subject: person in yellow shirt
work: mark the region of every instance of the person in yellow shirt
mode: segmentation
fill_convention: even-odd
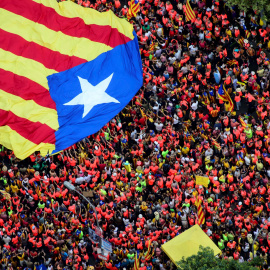
[[[12,193],[18,193],[19,189],[17,185],[13,182],[12,182],[10,186],[10,187],[12,191]]]

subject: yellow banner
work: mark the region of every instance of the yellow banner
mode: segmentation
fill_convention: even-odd
[[[208,187],[209,179],[208,177],[198,176],[196,176],[196,185],[201,185],[207,188]]]

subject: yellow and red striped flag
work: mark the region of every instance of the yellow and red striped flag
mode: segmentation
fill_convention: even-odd
[[[224,101],[229,103],[229,110],[231,113],[234,109],[234,104],[230,96],[225,88],[225,87],[222,83],[219,88],[218,93],[219,98],[223,100]]]
[[[137,252],[135,255],[134,265],[133,269],[135,270],[139,270],[140,268],[140,255],[139,257]]]
[[[152,40],[149,47],[149,51],[153,51],[156,47],[156,43],[153,41]]]
[[[247,30],[245,30],[245,34],[247,39],[249,38],[251,33]]]
[[[196,199],[195,204],[197,208],[198,218],[198,225],[201,225],[205,223],[205,217],[202,207],[201,202],[202,204],[202,202],[199,197],[198,194],[198,192],[196,191],[192,193],[194,194],[192,195],[194,195]]]
[[[57,107],[55,102],[50,95],[51,91],[46,78],[50,75],[54,76],[78,66],[84,66],[104,53],[112,51],[120,45],[126,45],[135,39],[132,25],[124,19],[117,18],[112,11],[101,13],[93,9],[86,9],[70,1],[58,3],[50,0],[0,0],[0,88],[0,144],[12,150],[18,158],[23,159],[29,156],[36,151],[40,151],[43,156],[57,149],[56,145],[57,139],[56,132],[61,126]]]
[[[189,0],[187,0],[186,5],[186,13],[185,11],[186,22],[191,21],[193,21],[196,17],[196,16],[193,10],[190,5]]]
[[[238,40],[239,45],[242,47],[244,46],[244,37],[240,37]]]
[[[229,61],[228,59],[227,64],[231,66],[234,65],[238,65],[238,61],[234,59],[230,60]]]
[[[0,192],[2,195],[6,200],[10,200],[11,198],[10,194],[8,193],[4,190],[0,190]]]
[[[241,116],[239,116],[239,121],[243,128],[245,129],[247,125]]]
[[[136,17],[136,16],[140,9],[140,4],[139,0],[131,0],[128,12],[127,13],[127,18],[129,21],[132,17]]]
[[[219,151],[221,150],[221,146],[216,140],[212,138],[212,146],[213,144],[215,148]]]

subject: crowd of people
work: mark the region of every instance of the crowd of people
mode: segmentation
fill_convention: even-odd
[[[270,152],[269,77],[269,38],[270,26],[261,21],[255,10],[249,13],[233,8],[229,8],[224,1],[192,0],[190,4],[197,17],[191,21],[185,21],[186,1],[140,0],[140,12],[131,20],[138,37],[143,65],[144,84],[126,108],[99,131],[55,156],[42,157],[36,152],[25,160],[18,160],[11,151],[2,147],[0,154],[1,175],[0,182],[1,195],[0,204],[0,260],[2,269],[33,269],[40,266],[51,269],[133,269],[135,258],[138,254],[140,270],[175,269],[175,266],[161,250],[161,245],[198,223],[198,217],[194,194],[196,189],[202,202],[206,222],[200,226],[221,250],[220,258],[244,261],[253,259],[252,247],[255,236],[254,254],[263,258],[266,270],[270,264],[269,248],[270,244]],[[100,0],[93,3],[88,0],[75,0],[78,4],[105,12],[110,8],[120,17],[126,17],[129,5],[118,0]],[[103,260],[99,253],[99,245],[90,237],[89,228],[96,231],[97,219],[103,232],[103,238],[112,243],[112,253]],[[72,192],[64,186],[64,180],[72,183],[78,191],[86,195],[97,211],[97,218],[93,208],[76,192]],[[209,177],[208,187],[196,185],[196,175]],[[230,96],[232,100],[224,100],[225,92]]]

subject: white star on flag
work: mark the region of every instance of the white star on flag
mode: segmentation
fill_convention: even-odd
[[[113,72],[110,76],[105,79],[95,86],[94,86],[85,79],[82,78],[78,76],[78,78],[80,82],[82,93],[79,94],[70,101],[64,104],[65,105],[84,105],[84,112],[82,116],[83,119],[90,111],[91,111],[93,107],[99,104],[110,103],[120,103],[118,100],[112,97],[106,93],[106,91],[110,83],[113,76]]]

